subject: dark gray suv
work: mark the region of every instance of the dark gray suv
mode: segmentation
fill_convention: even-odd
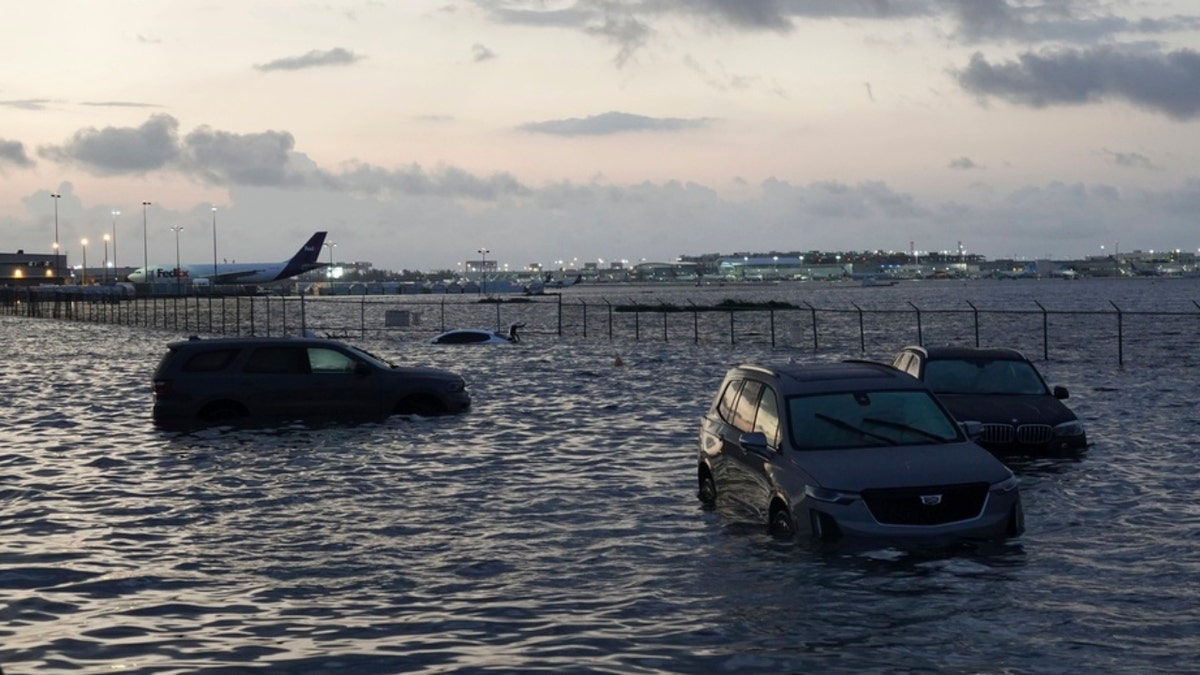
[[[227,338],[203,339],[195,338],[171,343],[153,375],[154,421],[165,426],[201,424],[247,419],[350,417],[379,417],[391,414],[439,415],[466,411],[472,403],[464,379],[455,373],[432,368],[395,366],[360,349],[336,340],[315,338]]]
[[[741,506],[765,520],[773,534],[809,534],[821,541],[860,536],[935,539],[994,539],[1021,534],[1024,522],[1017,477],[991,454],[974,443],[923,382],[886,365],[866,361],[801,365],[744,365],[730,369],[700,427],[698,457],[699,499],[711,505],[722,499]]]

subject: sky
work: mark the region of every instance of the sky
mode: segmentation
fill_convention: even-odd
[[[959,250],[995,258],[1072,258],[1144,250],[1200,251],[1200,3],[1193,0],[167,0],[2,2],[0,92],[0,251],[50,252],[55,236],[74,263],[86,238],[94,261],[103,235],[116,233],[116,265],[173,264],[177,242],[183,264],[212,262],[215,230],[219,259],[243,262],[285,260],[313,231],[326,230],[336,261],[366,261],[388,270],[454,269],[481,257],[511,268],[674,260],[681,255],[780,251]]]

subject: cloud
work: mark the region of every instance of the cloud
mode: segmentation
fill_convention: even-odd
[[[68,142],[60,146],[40,146],[38,152],[39,156],[59,163],[75,163],[94,173],[104,175],[141,173],[169,166],[178,157],[177,134],[178,122],[171,116],[164,114],[155,114],[139,128],[121,128],[107,127],[101,130],[90,128],[78,130]]]
[[[154,104],[137,102],[116,101],[84,101],[79,104],[86,106],[103,107],[149,108],[156,108],[161,106]]]
[[[1141,19],[1121,17],[1105,13],[1102,4],[1089,0],[1054,0],[1031,3],[1011,3],[1007,0],[946,0],[944,6],[957,25],[956,37],[967,43],[1015,41],[1051,41],[1082,44],[1093,43],[1123,34],[1153,35],[1173,32],[1194,30],[1200,23],[1200,17],[1176,16],[1160,19]]]
[[[496,54],[490,49],[479,43],[472,45],[472,60],[475,62],[480,62],[496,58]]]
[[[959,170],[969,170],[982,168],[969,158],[967,157],[963,157],[952,160],[949,164],[949,168]]]
[[[44,110],[51,101],[47,99],[26,99],[22,100],[8,100],[0,101],[0,106],[8,107],[22,110],[37,111]]]
[[[980,53],[973,55],[968,66],[955,74],[960,85],[967,91],[982,97],[997,97],[1016,104],[1039,108],[1055,105],[1079,105],[1113,99],[1124,100],[1138,107],[1164,114],[1176,120],[1188,120],[1200,116],[1200,52],[1184,49],[1168,53],[1136,54],[1119,51],[1110,47],[1092,49],[1022,54],[1017,61],[992,64]]]
[[[597,136],[631,132],[664,131],[673,132],[706,126],[710,122],[706,119],[656,118],[614,111],[583,118],[574,118],[527,123],[518,127],[522,131],[562,136]]]
[[[0,137],[0,167],[7,165],[23,168],[28,168],[34,166],[34,162],[27,156],[23,143],[16,141],[10,141]]]
[[[1106,149],[1102,151],[1111,159],[1113,163],[1119,166],[1131,168],[1144,168],[1151,169],[1156,168],[1149,158],[1139,153],[1131,153],[1115,152]]]
[[[364,58],[352,52],[339,47],[327,51],[313,50],[301,56],[281,58],[264,64],[257,64],[253,67],[263,72],[299,70],[328,66],[350,65]]]
[[[273,185],[301,184],[304,179],[289,167],[289,157],[295,144],[291,133],[270,131],[254,134],[238,134],[214,130],[205,125],[186,135],[181,151],[181,165],[185,171],[210,184]]]

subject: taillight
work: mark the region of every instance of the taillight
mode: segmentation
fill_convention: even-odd
[[[172,386],[172,380],[153,380],[153,392],[155,396],[162,396],[170,393]]]

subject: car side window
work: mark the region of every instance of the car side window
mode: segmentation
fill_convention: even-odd
[[[180,369],[184,372],[215,372],[223,370],[231,364],[238,353],[238,349],[217,349],[201,351],[191,356]]]
[[[763,387],[762,383],[748,379],[742,387],[741,394],[736,403],[731,424],[740,431],[746,433],[753,431],[754,419],[760,393]]]
[[[244,369],[248,373],[275,374],[306,374],[308,370],[308,359],[305,349],[298,347],[260,347],[251,354]]]
[[[778,400],[774,390],[769,387],[765,387],[762,392],[754,422],[754,431],[761,432],[765,435],[770,446],[776,448],[780,447],[780,432]]]
[[[732,423],[734,411],[734,407],[743,382],[742,380],[732,380],[728,384],[723,392],[717,408],[718,415],[725,421]]]
[[[357,362],[349,356],[337,350],[319,347],[311,347],[306,350],[311,371],[315,374],[345,374],[354,372]]]

